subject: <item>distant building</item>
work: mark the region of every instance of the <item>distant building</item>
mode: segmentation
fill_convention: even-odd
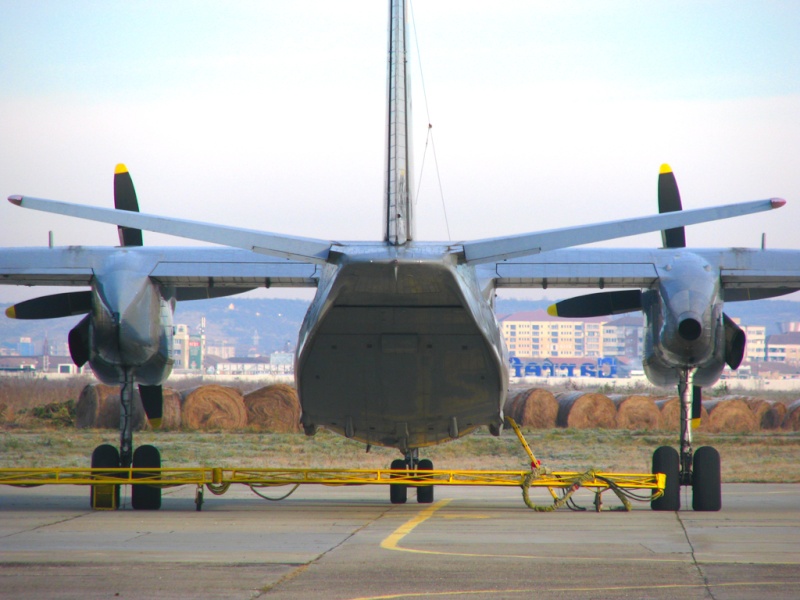
[[[17,345],[17,354],[20,356],[31,357],[35,355],[34,345],[30,337],[21,337]]]
[[[777,334],[769,336],[766,343],[766,354],[768,362],[773,362],[796,363],[800,362],[800,332],[793,332],[789,333]]]
[[[202,335],[195,335],[191,334],[188,326],[184,324],[175,324],[173,355],[176,369],[201,371],[203,364],[203,359],[205,352],[204,344],[206,338]]]
[[[614,356],[635,359],[639,358],[643,335],[642,316],[626,316],[610,320],[605,317],[597,317],[581,319],[568,319],[550,316],[545,310],[515,312],[500,319],[501,331],[511,357],[589,357]]]

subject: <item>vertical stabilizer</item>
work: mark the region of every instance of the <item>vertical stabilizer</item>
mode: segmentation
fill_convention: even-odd
[[[401,245],[413,239],[413,227],[412,182],[410,89],[406,73],[407,57],[406,0],[390,0],[387,90],[386,165],[384,201],[384,240],[391,245]]]

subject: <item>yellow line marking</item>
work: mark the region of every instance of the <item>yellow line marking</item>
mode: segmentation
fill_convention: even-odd
[[[429,553],[425,551],[413,550],[398,547],[398,543],[419,525],[431,517],[438,510],[451,502],[452,498],[440,500],[440,501],[422,511],[404,524],[399,527],[391,534],[381,542],[380,546],[385,549],[412,552]]]
[[[800,581],[778,581],[774,582],[733,582],[713,584],[675,584],[627,586],[592,587],[552,588],[539,587],[508,589],[465,590],[438,592],[416,592],[392,594],[376,596],[356,597],[351,600],[394,600],[404,598],[433,597],[440,597],[460,595],[533,594],[540,595],[544,593],[565,592],[593,592],[597,593],[608,592],[647,590],[691,589],[722,588],[765,586],[786,586],[790,588],[799,584]]]
[[[430,518],[440,509],[448,505],[453,499],[449,498],[442,500],[420,512],[398,528],[380,543],[381,548],[388,550],[427,555],[450,556],[477,558],[506,558],[536,560],[556,560],[584,562],[588,561],[609,560],[595,556],[575,556],[500,554],[473,553],[427,550],[402,547],[398,543],[418,526]],[[652,557],[615,557],[609,561],[621,563],[627,562],[642,563],[683,563],[690,562],[689,553],[686,553],[686,557],[676,558]],[[755,563],[753,564],[786,565],[794,565],[799,563],[792,562],[771,563]],[[725,564],[737,564],[737,561]]]

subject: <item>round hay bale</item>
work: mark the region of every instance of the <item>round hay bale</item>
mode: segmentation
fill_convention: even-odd
[[[558,409],[558,403],[551,391],[537,388],[524,388],[510,393],[504,409],[505,414],[513,418],[520,427],[542,429],[555,428]]]
[[[556,423],[558,427],[565,427],[581,429],[602,428],[614,428],[616,424],[616,409],[613,402],[606,395],[595,393],[573,392],[566,392],[555,395],[559,405]]]
[[[247,423],[247,414],[243,401],[243,397],[240,391],[234,388],[217,385],[203,385],[183,393],[180,407],[182,427],[190,430],[213,429],[229,430],[243,428]]]
[[[651,396],[633,395],[628,396],[622,395],[611,395],[609,397],[615,405],[617,410],[616,423],[617,427],[622,429],[637,430],[654,430],[660,428],[661,420],[661,413],[654,400]]]
[[[800,400],[797,400],[787,407],[787,414],[783,426],[787,429],[793,431],[800,431]]]
[[[743,400],[748,406],[753,413],[760,428],[769,430],[776,429],[781,427],[786,416],[786,405],[780,402],[756,398],[743,398]]]
[[[681,409],[679,397],[675,397],[656,400],[655,403],[661,413],[661,430],[680,431],[681,425],[680,411]],[[699,430],[706,430],[708,426],[709,415],[705,400],[701,407],[701,418]]]
[[[76,414],[75,423],[77,428],[100,428],[119,429],[121,406],[119,387],[96,383],[85,385],[76,404]],[[147,421],[138,389],[135,388],[133,399],[133,413],[132,430],[137,431],[147,428]]]
[[[163,401],[161,429],[168,430],[180,429],[181,425],[181,395],[176,389],[164,387],[163,390]]]
[[[758,423],[755,416],[745,401],[739,398],[724,399],[709,400],[705,403],[709,411],[709,418],[708,431],[715,433],[728,433],[751,432],[758,430]]]
[[[243,399],[247,414],[248,424],[266,431],[285,433],[292,433],[300,431],[300,420],[301,410],[296,390],[291,386],[284,384],[275,384],[252,391],[245,395]]]

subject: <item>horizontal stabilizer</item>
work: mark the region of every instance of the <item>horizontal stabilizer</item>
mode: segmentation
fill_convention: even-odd
[[[205,223],[182,219],[95,207],[24,196],[10,196],[9,201],[21,207],[111,224],[161,233],[249,250],[259,253],[283,258],[320,263],[326,263],[332,243],[331,241],[283,235],[241,228]]]
[[[584,318],[619,314],[641,310],[642,306],[642,290],[623,290],[621,291],[601,292],[579,296],[561,301],[548,307],[547,312],[552,316],[571,318]]]
[[[8,308],[5,313],[9,318],[20,319],[44,319],[65,317],[88,313],[91,309],[92,303],[92,291],[77,291],[39,297],[22,302]]]
[[[779,208],[785,204],[785,200],[775,198],[700,209],[680,211],[656,215],[558,229],[534,233],[466,242],[462,244],[465,259],[468,264],[479,264],[500,261],[516,257],[536,254],[547,251],[679,227],[730,218]]]

